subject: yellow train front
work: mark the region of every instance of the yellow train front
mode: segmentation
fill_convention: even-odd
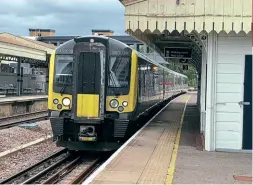
[[[138,120],[142,115],[146,114],[156,105],[162,102],[166,99],[187,89],[187,77],[172,71],[145,57],[125,44],[110,38],[98,36],[85,36],[76,38],[65,43],[58,47],[52,55],[50,62],[49,89],[49,96],[48,101],[49,115],[53,132],[53,138],[57,141],[57,145],[73,150],[90,150],[105,151],[117,149],[127,139],[136,131]]]

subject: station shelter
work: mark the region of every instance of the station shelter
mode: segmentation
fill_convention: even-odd
[[[48,80],[48,69],[50,56],[56,46],[37,41],[23,37],[3,32],[5,33],[0,33],[0,93],[1,97],[10,96],[34,94],[47,94]]]
[[[143,42],[156,51],[164,58],[171,62],[182,63],[182,65],[194,65],[198,74],[198,105],[200,113],[200,129],[205,141],[205,150],[210,151],[243,151],[252,150],[252,42],[252,0],[246,0],[161,0],[119,0],[125,7],[125,27],[126,32],[135,38]]]

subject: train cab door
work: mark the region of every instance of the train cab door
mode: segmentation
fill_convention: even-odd
[[[103,119],[104,111],[104,80],[105,52],[105,46],[96,47],[96,45],[92,47],[90,43],[77,43],[74,47],[74,52],[73,50],[74,58],[74,73],[73,82],[74,80],[73,87],[73,107],[75,123],[79,121],[83,123],[87,122],[92,124],[92,121],[99,121]]]

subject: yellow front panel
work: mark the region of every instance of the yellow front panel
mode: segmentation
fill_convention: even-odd
[[[70,110],[72,106],[72,99],[72,95],[66,94],[54,93],[53,90],[54,81],[53,83],[54,76],[55,58],[55,50],[51,55],[50,59],[49,74],[49,79],[48,96],[48,109],[53,110],[61,111],[64,110]],[[66,97],[69,98],[71,101],[71,102],[70,106],[64,106],[62,105],[62,109],[58,109],[57,106],[59,104],[62,104],[62,100]],[[58,99],[59,103],[57,104],[54,104],[53,101],[54,99]]]
[[[97,118],[99,115],[99,95],[87,94],[78,94],[77,97],[77,117],[82,117]]]
[[[56,93],[52,92],[50,97],[48,99],[48,108],[51,110],[55,110],[59,111],[66,110],[70,110],[72,106],[72,95],[67,94],[63,94],[61,95],[60,93]],[[70,99],[71,101],[70,106],[64,106],[62,103],[63,98],[67,98],[66,97]],[[57,104],[55,104],[53,103],[53,99],[58,99],[59,103]],[[62,108],[60,109],[57,108],[57,105],[60,104],[62,105]]]
[[[48,92],[48,109],[53,109],[53,104],[54,106],[53,101],[54,97],[53,88],[53,84],[54,72],[55,56],[55,51],[51,54],[50,58],[49,71],[49,77]],[[57,109],[56,107],[55,105],[55,109]]]

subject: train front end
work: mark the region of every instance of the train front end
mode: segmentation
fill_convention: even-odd
[[[136,104],[136,87],[136,76],[131,74],[131,64],[132,52],[130,48],[118,42],[102,37],[81,37],[75,39],[64,46],[57,49],[51,60],[50,72],[51,76],[49,92],[49,99],[50,119],[52,127],[54,139],[57,141],[57,145],[74,150],[91,150],[104,151],[117,149],[126,136],[127,130],[129,123],[129,116],[131,116]]]

